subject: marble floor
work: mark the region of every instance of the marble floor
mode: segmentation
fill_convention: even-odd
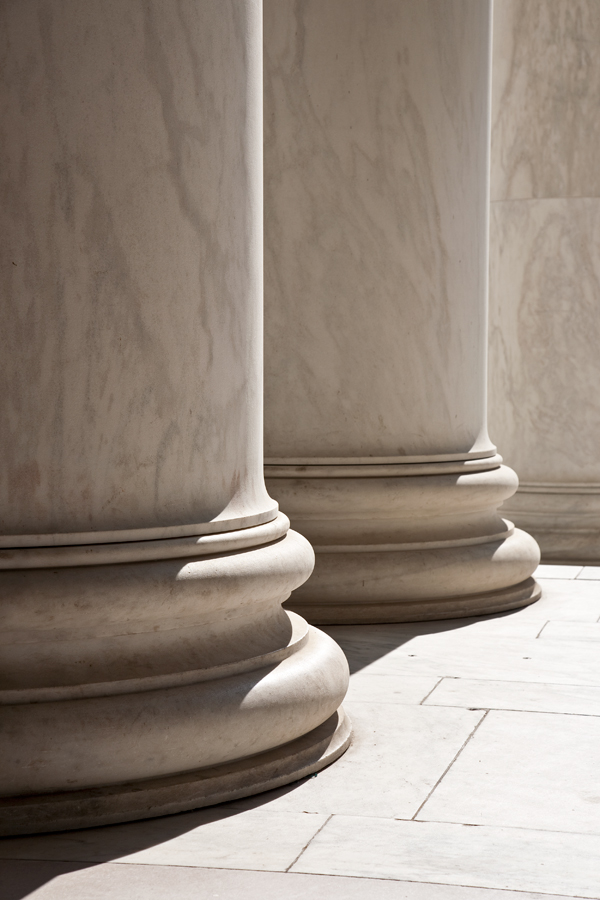
[[[202,900],[206,898],[312,900],[479,900],[600,898],[600,567],[541,566],[537,574],[544,589],[543,599],[529,608],[504,615],[413,625],[331,627],[327,629],[346,650],[353,674],[346,707],[354,721],[355,739],[347,754],[329,769],[284,789],[206,810],[118,826],[0,841],[0,900]]]

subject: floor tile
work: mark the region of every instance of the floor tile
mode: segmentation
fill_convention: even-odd
[[[503,711],[491,711],[419,813],[418,818],[424,820],[600,834],[600,718],[588,716],[567,716],[542,713]]]
[[[250,808],[258,802],[266,809],[327,814],[348,814],[408,817],[413,816],[482,717],[483,713],[439,707],[435,709],[422,706],[394,706],[388,703],[349,702],[344,705],[354,725],[353,743],[344,756],[333,765],[295,787],[263,794],[260,798],[248,798],[228,804],[228,808]]]
[[[539,639],[544,640],[568,640],[575,641],[596,642],[600,641],[600,623],[584,623],[575,621],[561,620],[562,621],[551,620],[544,626],[539,635]]]
[[[371,645],[361,643],[359,634],[353,640],[340,640],[341,645],[355,666],[362,662],[362,668],[372,674],[403,674],[413,676],[423,676],[484,678],[500,681],[504,680],[549,683],[578,684],[592,686],[600,685],[600,654],[593,643],[566,641],[543,641],[535,639],[512,638],[505,635],[458,634],[442,633],[414,637],[379,658],[374,658]]]
[[[293,872],[354,875],[360,877],[392,878],[457,885],[557,894],[598,899],[600,880],[600,838],[596,836],[510,828],[472,827],[466,825],[334,816],[314,839],[293,867]]]
[[[563,897],[482,889],[384,880],[288,873],[178,867],[142,866],[123,864],[100,864],[76,871],[66,863],[28,861],[0,861],[0,896],[5,900],[67,900],[174,900],[213,900],[323,900],[569,900]]]
[[[562,619],[586,621],[597,621],[600,616],[600,584],[592,581],[540,579],[542,590],[542,597],[533,604],[509,614],[517,620],[522,621],[532,619]]]
[[[326,816],[255,809],[240,813],[214,808],[185,814],[102,828],[27,837],[1,839],[0,844],[0,859],[38,859],[75,861],[96,861],[123,860],[129,863],[142,864],[192,866],[285,871],[326,820]]]
[[[477,679],[449,678],[443,679],[424,702],[425,705],[459,706],[465,708],[475,708],[572,714],[600,716],[600,687],[593,687],[547,684],[535,684],[526,682],[494,681]]]
[[[581,572],[584,566],[576,565],[564,565],[540,564],[533,574],[534,579],[544,578],[548,579],[552,578],[563,579],[575,579]]]
[[[596,566],[585,566],[582,570],[577,576],[578,579],[583,580],[600,580],[600,567]]]
[[[351,677],[349,690],[346,696],[345,705],[353,701],[361,701],[372,703],[409,704],[418,705],[434,688],[440,679],[431,676],[415,677],[400,675],[373,675],[367,671],[359,671]]]

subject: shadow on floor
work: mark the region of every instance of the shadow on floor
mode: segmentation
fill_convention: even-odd
[[[238,815],[243,811],[223,805],[151,819],[72,832],[53,833],[19,838],[0,838],[0,853],[15,852],[12,859],[0,858],[0,900],[24,900],[41,887],[64,874],[99,865],[166,842],[216,820]],[[338,642],[347,656],[351,674],[382,658],[417,635],[424,635],[465,628],[471,623],[513,615],[509,612],[495,615],[438,621],[382,625],[326,626],[322,628]],[[274,798],[295,790],[308,779],[303,779],[289,785],[257,795],[244,803],[245,809],[258,808]],[[25,842],[30,843],[28,859],[22,859]],[[73,856],[79,857],[79,861],[72,861]]]
[[[348,660],[350,673],[354,674],[369,665],[384,657],[416,636],[434,634],[463,629],[475,623],[505,618],[516,614],[520,610],[511,610],[506,612],[474,617],[457,618],[444,620],[390,624],[364,625],[336,625],[319,627],[333,638],[343,650]]]

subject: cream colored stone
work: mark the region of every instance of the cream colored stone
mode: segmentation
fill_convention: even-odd
[[[0,175],[5,199],[0,210],[3,314],[0,431],[0,676],[0,833],[50,831],[159,815],[239,797],[300,778],[331,762],[349,746],[350,725],[339,707],[349,681],[346,661],[332,640],[280,606],[313,569],[313,551],[268,496],[262,474],[262,23],[259,3],[186,0],[177,4],[97,2],[23,0],[0,10],[3,67]]]
[[[592,715],[558,715],[539,712],[491,710],[433,794],[418,813],[419,820],[470,823],[474,825],[487,825],[600,835],[600,810],[597,774],[597,749],[600,738],[600,718]]]
[[[290,514],[294,526],[316,546],[315,575],[292,597],[292,606],[314,622],[384,622],[447,617],[516,607],[540,595],[530,576],[538,560],[536,544],[499,517],[496,508],[516,490],[517,476],[502,465],[487,435],[485,397],[490,38],[491,3],[356,0],[327,3],[268,0],[265,6],[265,133],[266,473],[270,492]]]
[[[600,165],[597,151],[599,123],[596,112],[600,95],[600,64],[595,49],[600,38],[600,8],[594,0],[496,0],[494,34],[490,263],[490,434],[500,442],[508,463],[516,467],[521,479],[520,491],[504,506],[505,515],[538,539],[544,560],[594,562],[600,558],[600,467],[597,450],[600,435],[600,409],[597,396],[599,324],[597,315],[600,272],[597,249],[600,233]]]
[[[600,122],[596,113],[600,99],[600,69],[596,49],[600,41],[600,17],[596,0],[494,0],[494,42],[491,201],[539,198],[600,197],[600,164],[596,150],[600,137]]]
[[[534,684],[526,682],[460,678],[444,678],[424,701],[424,705],[464,707],[471,708],[524,711],[574,715],[600,716],[600,687],[587,687],[579,685],[547,684]]]
[[[471,887],[499,888],[506,890],[558,893],[596,900],[600,875],[600,840],[598,836],[512,828],[474,827],[457,824],[383,820],[370,817],[333,816],[291,869],[295,872],[354,875],[359,878],[374,877],[413,880]]]

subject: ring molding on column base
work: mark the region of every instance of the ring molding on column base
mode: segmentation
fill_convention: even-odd
[[[316,730],[338,710],[348,685],[348,662],[335,642],[280,606],[312,570],[313,552],[304,538],[289,530],[285,515],[276,524],[244,530],[244,543],[255,530],[255,546],[239,546],[239,535],[231,534],[231,552],[197,554],[188,557],[121,562],[122,547],[114,546],[85,557],[86,565],[55,565],[61,552],[55,546],[54,568],[9,567],[15,558],[3,559],[0,574],[0,610],[5,626],[2,633],[0,711],[4,739],[0,747],[0,790],[4,833],[12,833],[12,809],[21,809],[20,832],[98,824],[93,798],[105,792],[104,821],[121,821],[174,809],[218,802],[219,791],[237,791],[246,772],[246,794],[302,777],[308,762],[300,756],[296,772],[289,744]],[[190,772],[201,786],[187,805],[164,794],[164,807],[153,813],[117,799],[122,784],[134,798],[140,784],[167,778],[186,779]],[[219,774],[214,789],[203,773],[223,765],[231,767],[233,789]],[[312,759],[313,770],[329,763],[342,748],[338,741]],[[66,793],[70,810],[77,808],[77,797],[93,791],[72,821],[59,812]],[[271,770],[246,762],[271,752]],[[106,564],[103,554],[114,552],[117,564]],[[70,561],[74,548],[66,547],[65,558]],[[27,548],[27,556],[47,551]],[[282,763],[276,767],[280,747]]]
[[[283,786],[319,771],[339,758],[349,746],[352,736],[352,725],[342,708],[307,734],[275,749],[231,763],[172,776],[89,790],[0,799],[0,836],[59,831],[105,825],[172,814],[234,800]]]
[[[311,541],[317,557],[312,577],[296,591],[286,605],[316,624],[354,624],[414,621],[492,613],[526,605],[538,599],[541,591],[531,577],[541,558],[536,542],[498,514],[498,507],[515,492],[518,482],[515,473],[496,456],[478,461],[435,462],[429,470],[425,464],[401,466],[341,466],[265,467],[269,492],[286,506],[294,526]]]

